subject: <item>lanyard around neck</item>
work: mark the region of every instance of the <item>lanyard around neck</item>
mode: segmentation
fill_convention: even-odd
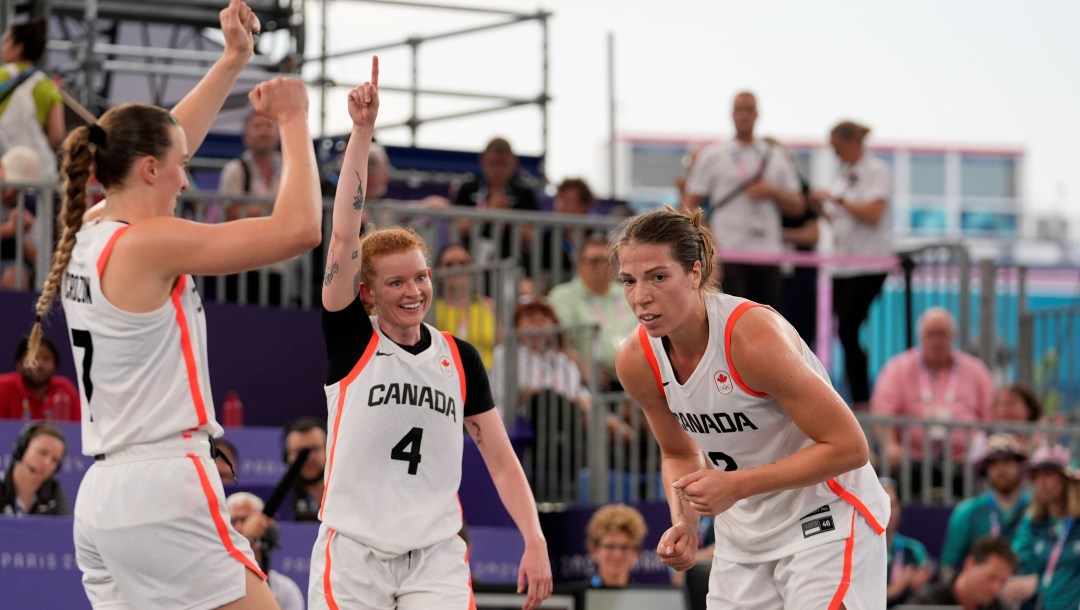
[[[923,403],[930,403],[933,399],[933,383],[928,372],[928,367],[920,358],[918,380],[919,378],[920,396]],[[945,386],[945,393],[943,397],[943,402],[950,405],[955,402],[959,375],[957,363],[955,362],[949,367],[948,376]]]

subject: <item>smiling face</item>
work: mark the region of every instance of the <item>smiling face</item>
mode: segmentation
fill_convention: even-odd
[[[590,553],[596,564],[599,575],[604,586],[611,587],[627,586],[632,568],[639,558],[641,549],[627,532],[615,530],[605,534],[595,545],[590,548]]]
[[[51,434],[39,433],[30,440],[21,461],[31,475],[33,483],[39,486],[51,477],[60,466],[65,450],[64,442]]]
[[[383,255],[374,260],[373,282],[361,284],[361,295],[364,301],[375,306],[380,328],[396,341],[404,343],[414,343],[419,340],[419,328],[431,304],[432,292],[431,273],[423,254],[416,248]]]
[[[643,243],[629,243],[619,250],[619,278],[622,283],[626,300],[649,335],[655,337],[665,336],[676,330],[685,321],[696,304],[701,303],[701,262],[696,262],[688,274],[674,257],[668,245]]]

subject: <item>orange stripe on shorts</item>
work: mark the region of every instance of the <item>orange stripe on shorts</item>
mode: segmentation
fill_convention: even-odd
[[[850,585],[855,531],[855,512],[853,511],[852,516],[851,531],[849,536],[846,541],[844,555],[844,562],[841,581],[839,586],[827,610],[839,610],[843,604],[844,598]]]
[[[325,565],[323,573],[323,578],[324,594],[327,604],[329,610],[340,610],[333,596],[330,576],[331,572],[331,560],[330,545],[336,534],[335,530],[328,528],[328,536],[325,551]]]
[[[264,580],[268,579],[266,574],[234,545],[225,523],[222,517],[217,497],[199,457],[192,453],[186,455],[194,464],[202,489],[208,505],[209,511],[220,539],[227,553]]]

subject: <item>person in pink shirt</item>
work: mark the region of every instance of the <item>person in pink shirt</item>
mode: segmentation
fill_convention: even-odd
[[[919,320],[920,346],[896,355],[888,361],[879,374],[871,398],[872,414],[923,418],[928,425],[912,427],[909,447],[901,447],[901,427],[885,427],[877,431],[878,441],[885,444],[889,470],[896,473],[906,450],[912,461],[912,488],[916,493],[921,489],[922,461],[933,460],[935,487],[940,484],[942,460],[950,458],[955,462],[953,488],[957,496],[969,438],[963,429],[954,429],[950,435],[945,425],[951,422],[991,422],[994,385],[990,371],[980,359],[954,348],[955,322],[950,312],[942,307],[932,307],[924,312]],[[924,455],[924,438],[930,437],[932,455]]]
[[[60,354],[55,344],[43,335],[41,345],[44,349],[39,351],[37,368],[29,368],[23,363],[28,347],[28,340],[24,337],[18,342],[15,357],[15,372],[0,374],[0,419],[46,420],[57,421],[79,421],[81,414],[79,393],[72,381],[56,374],[60,361]]]

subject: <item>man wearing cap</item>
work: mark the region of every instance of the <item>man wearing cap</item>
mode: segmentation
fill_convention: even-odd
[[[975,463],[976,470],[990,488],[983,493],[959,503],[951,514],[941,554],[940,567],[942,580],[948,581],[959,571],[974,542],[981,537],[989,536],[1011,541],[1030,501],[1030,496],[1022,490],[1022,464],[1027,460],[1027,453],[1012,434],[996,434],[988,437],[986,451]]]
[[[1013,548],[1020,560],[1017,573],[1022,575],[1012,579],[1004,589],[1003,598],[1014,603],[1023,602],[1022,610],[1075,610],[1080,604],[1080,527],[1073,525],[1080,517],[1080,495],[1075,488],[1078,484],[1069,449],[1063,446],[1042,446],[1033,453],[1028,468],[1032,482],[1032,495],[1030,508],[1022,519],[1013,541]]]

